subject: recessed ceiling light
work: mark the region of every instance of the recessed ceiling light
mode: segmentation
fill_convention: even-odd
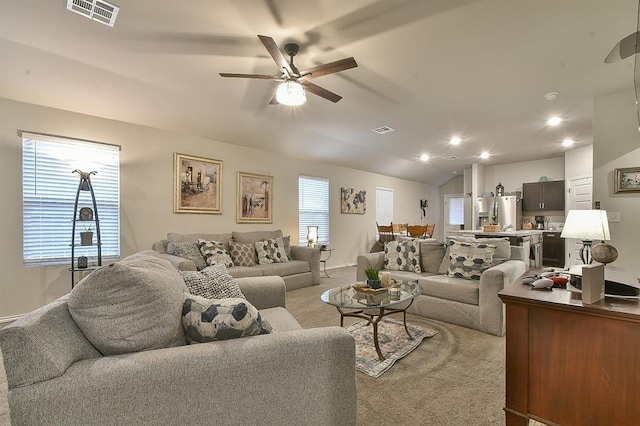
[[[563,140],[562,145],[566,147],[572,146],[574,144],[574,140],[570,138],[567,138]]]
[[[428,161],[429,159],[429,155],[427,154],[423,154],[420,156],[420,160],[424,162]]]
[[[490,155],[489,152],[484,151],[484,152],[481,153],[480,156],[481,159],[485,159],[489,158]]]
[[[455,136],[450,139],[450,143],[453,145],[459,145],[461,141],[461,138],[459,137]]]
[[[551,92],[544,95],[544,96],[546,100],[551,101],[555,100],[558,97],[559,93],[557,92]]]
[[[552,116],[547,120],[547,124],[551,126],[556,126],[560,124],[562,120],[560,117],[556,116]]]

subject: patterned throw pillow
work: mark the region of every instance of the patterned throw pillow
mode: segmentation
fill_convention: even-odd
[[[490,268],[496,248],[496,246],[483,243],[470,243],[453,241],[448,249],[450,264],[447,275],[453,277],[474,280],[480,280],[482,272]]]
[[[182,314],[182,324],[185,331],[186,339],[189,344],[200,343],[272,333],[273,329],[269,322],[264,319],[256,308],[245,299],[232,298],[224,299],[209,299],[185,293],[185,299]]]
[[[233,242],[229,242],[229,253],[235,266],[244,266],[249,267],[257,265],[257,256],[255,248],[253,244],[248,244],[238,243],[231,241]]]
[[[232,267],[233,263],[222,242],[212,241],[207,241],[200,239],[198,241],[200,251],[206,262],[206,264],[210,266],[218,263],[222,263],[228,267]]]
[[[200,271],[180,271],[187,287],[190,293],[196,295],[208,298],[245,298],[239,287],[228,273],[223,263],[219,263],[205,268]]]
[[[407,271],[421,273],[420,260],[419,240],[407,240],[405,241],[394,241],[388,242],[385,246],[385,258],[384,269],[402,271]]]
[[[207,267],[207,263],[200,249],[198,241],[188,241],[184,242],[174,242],[174,251],[175,255],[192,261],[195,265],[197,270],[200,270]]]
[[[282,237],[278,237],[274,239],[268,239],[256,242],[255,246],[258,257],[258,263],[260,264],[281,263],[288,262],[288,258],[285,251]]]

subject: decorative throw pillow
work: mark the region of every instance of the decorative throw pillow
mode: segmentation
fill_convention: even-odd
[[[80,281],[71,291],[68,301],[69,311],[74,321],[93,346],[106,356],[184,345],[185,337],[179,316],[183,306],[183,294],[187,289],[177,269],[155,251],[149,250],[131,255],[120,261],[93,271]]]
[[[283,237],[282,237],[284,245],[285,252],[289,260],[290,258],[291,260],[291,253],[290,236],[288,235]]]
[[[496,249],[493,257],[492,266],[500,264],[510,259],[511,255],[511,249],[510,242],[508,237],[477,238],[464,236],[448,236],[446,240],[451,241],[464,242],[478,244],[488,244],[496,246]]]
[[[233,267],[233,262],[231,258],[224,247],[223,243],[215,241],[207,241],[200,239],[198,241],[200,251],[204,257],[206,264],[210,266],[218,263],[222,263],[228,267]]]
[[[185,332],[187,343],[192,344],[272,333],[273,329],[269,322],[264,319],[256,308],[246,300],[237,298],[217,299],[209,299],[194,295],[185,293],[182,315],[182,324]]]
[[[187,287],[192,294],[211,299],[216,298],[245,298],[239,287],[228,273],[223,263],[220,263],[207,267],[200,271],[180,271]]]
[[[496,246],[483,243],[470,243],[453,241],[449,248],[450,265],[448,270],[447,275],[453,277],[474,280],[480,280],[482,272],[490,268],[496,248]]]
[[[195,265],[197,270],[200,270],[207,267],[207,263],[200,249],[198,241],[187,241],[183,242],[174,242],[174,253],[175,255],[192,261]]]
[[[437,274],[440,266],[445,256],[446,249],[446,245],[444,242],[433,239],[418,239],[420,250],[421,267],[422,271]],[[449,264],[447,261],[447,269]]]
[[[232,241],[233,242],[229,242],[229,253],[235,266],[244,266],[249,267],[257,265],[257,256],[254,244],[237,243]]]
[[[407,240],[405,241],[394,241],[388,242],[385,246],[385,258],[384,269],[403,271],[407,271],[419,273],[421,272],[420,261],[420,248],[418,240]]]
[[[285,251],[282,237],[278,237],[274,239],[268,239],[256,242],[255,246],[258,257],[258,263],[260,264],[281,263],[288,262],[288,258]]]

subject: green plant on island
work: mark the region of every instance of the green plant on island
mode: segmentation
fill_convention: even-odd
[[[379,269],[378,269],[374,267],[368,267],[364,270],[366,277],[370,280],[378,280],[379,278]]]

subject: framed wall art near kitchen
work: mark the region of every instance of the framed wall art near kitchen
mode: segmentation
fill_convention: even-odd
[[[614,193],[629,192],[640,192],[640,167],[632,167],[630,168],[620,168],[615,170]]]
[[[273,223],[272,213],[273,211],[273,176],[264,175],[242,172],[238,172],[237,177],[237,223]]]
[[[366,214],[366,190],[359,190],[351,188],[346,188],[342,187],[341,190],[341,213],[350,214]]]
[[[189,213],[222,214],[221,202],[222,176],[222,161],[177,153],[174,153],[174,213]]]

